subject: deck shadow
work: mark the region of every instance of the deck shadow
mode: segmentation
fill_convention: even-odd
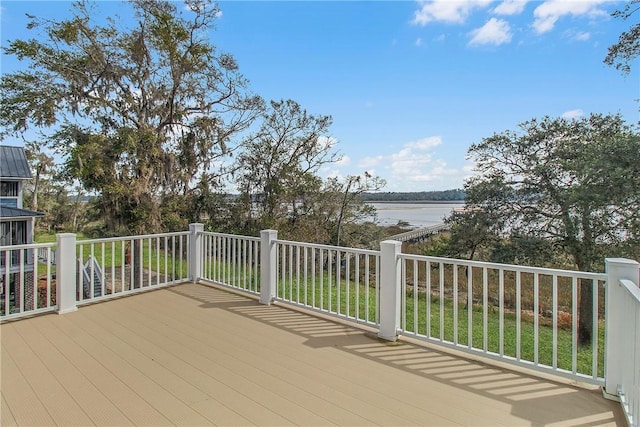
[[[531,425],[564,425],[579,426],[612,424],[625,425],[624,415],[618,403],[604,400],[599,390],[514,370],[438,349],[433,345],[405,341],[391,342],[380,340],[373,330],[366,331],[355,325],[342,323],[338,320],[316,315],[311,311],[302,311],[286,304],[261,305],[256,300],[214,285],[200,284],[196,286],[182,286],[170,288],[171,292],[200,302],[200,308],[225,310],[304,338],[304,345],[314,348],[333,348],[396,369],[510,405],[512,415],[531,421]]]

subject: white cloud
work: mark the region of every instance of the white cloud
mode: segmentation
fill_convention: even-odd
[[[607,12],[597,6],[608,0],[547,0],[534,10],[534,21],[533,26],[536,32],[540,34],[551,31],[559,19],[566,15],[575,16],[608,16]]]
[[[394,184],[386,190],[393,191],[403,191],[422,190],[427,188],[425,184],[441,183],[438,187],[447,188],[448,182],[453,186],[459,186],[462,179],[459,175],[464,172],[448,167],[444,160],[434,158],[433,149],[442,143],[441,137],[433,136],[404,144],[399,151],[388,155],[363,158],[359,163],[358,167],[371,171],[377,166],[376,172],[390,183]]]
[[[582,41],[586,41],[590,39],[591,35],[589,32],[579,32],[575,34],[574,33],[573,37],[575,40]]]
[[[413,24],[424,26],[430,22],[435,22],[435,21],[460,24],[464,22],[474,9],[484,8],[490,4],[492,0],[434,0],[432,1],[421,1],[419,9],[414,13]]]
[[[325,178],[336,178],[340,179],[344,176],[343,175],[339,169],[337,169],[323,168],[323,169],[319,171],[319,174]]]
[[[400,191],[404,192],[413,191],[441,190],[461,187],[466,179],[474,174],[474,166],[471,162],[467,161],[460,165],[452,166],[438,156],[435,150],[442,145],[442,138],[438,136],[432,136],[404,144],[394,152],[382,155],[373,155],[361,158],[357,161],[351,161],[349,166],[335,164],[320,171],[320,176],[342,178],[348,175],[361,174],[366,171],[371,175],[380,177],[388,181],[384,191]]]
[[[511,29],[507,21],[501,19],[491,18],[485,25],[470,32],[471,38],[469,45],[479,45],[490,44],[498,46],[499,45],[510,42],[512,37]]]
[[[340,166],[347,166],[351,164],[351,160],[349,156],[343,155],[340,160],[334,163]]]
[[[524,9],[528,1],[529,0],[505,0],[500,4],[493,10],[495,14],[502,15],[513,15],[520,14]]]
[[[564,112],[561,116],[562,118],[571,119],[575,119],[583,116],[584,114],[583,110],[579,109],[574,109],[576,110],[572,110]]]
[[[415,46],[419,46],[418,47],[422,45],[422,38],[417,38],[415,42]]]
[[[335,147],[338,143],[339,141],[334,137],[329,136],[329,137],[325,136],[321,136],[319,137],[318,138],[318,145],[324,148],[328,148],[329,149]]]
[[[380,156],[370,157],[366,157],[362,159],[358,162],[358,166],[359,168],[368,169],[377,166],[383,162],[384,158],[385,157],[378,155]]]

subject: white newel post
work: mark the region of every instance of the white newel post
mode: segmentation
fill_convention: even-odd
[[[638,284],[639,280],[640,264],[632,260],[620,258],[606,258],[606,268],[607,276],[605,334],[606,341],[605,358],[605,394],[612,396],[618,396],[618,388],[625,374],[622,370],[624,366],[623,360],[631,356],[621,351],[625,346],[621,332],[627,330],[629,320],[623,309],[627,292],[620,284],[620,279],[626,279]]]
[[[189,246],[188,273],[188,277],[193,283],[197,283],[200,278],[202,271],[202,234],[204,231],[204,225],[200,223],[189,224]]]
[[[277,230],[262,230],[260,233],[261,242],[260,243],[260,303],[270,305],[276,294],[276,261],[277,249],[275,241],[277,240]]]
[[[77,310],[76,302],[77,296],[77,279],[76,242],[76,234],[70,233],[61,233],[56,235],[57,244],[56,265],[56,301],[58,314],[65,314]]]
[[[390,341],[397,341],[397,333],[400,326],[401,278],[400,260],[398,256],[401,252],[402,243],[397,241],[387,240],[380,243],[381,253],[380,276],[380,327],[378,337]]]

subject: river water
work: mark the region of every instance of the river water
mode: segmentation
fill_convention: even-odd
[[[444,222],[444,217],[449,215],[453,209],[464,206],[464,202],[448,203],[435,203],[431,202],[415,203],[391,203],[371,202],[370,205],[374,206],[377,212],[377,221],[379,225],[384,226],[396,225],[400,221],[404,221],[410,224],[411,228],[421,228],[436,225]]]

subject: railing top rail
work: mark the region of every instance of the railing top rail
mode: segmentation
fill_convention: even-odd
[[[378,255],[381,253],[375,250],[355,248],[327,245],[293,241],[276,239],[278,240],[274,241],[277,243],[287,244],[296,246],[307,247],[317,249],[338,250],[344,252],[358,253],[362,254],[373,255]]]
[[[627,290],[636,301],[636,302],[640,304],[640,287],[633,282],[633,281],[625,279],[621,279],[620,281],[620,285]]]
[[[451,258],[426,256],[422,255],[406,254],[402,253],[398,256],[402,259],[408,259],[422,261],[436,262],[440,263],[462,265],[474,267],[484,267],[494,269],[511,270],[534,274],[557,275],[606,281],[607,277],[606,273],[600,273],[586,272],[574,270],[568,270],[539,267],[522,266],[511,264],[503,264]]]
[[[233,234],[216,232],[210,232],[205,231],[197,233],[202,235],[211,236],[217,236],[231,238],[235,238],[244,240],[255,241],[260,241],[260,237],[245,236]]]
[[[157,234],[139,235],[131,236],[127,236],[107,238],[98,239],[78,240],[77,239],[76,244],[86,244],[101,243],[116,242],[130,240],[140,240],[152,238],[167,237],[181,236],[185,236],[190,234],[187,230],[182,232],[163,233]]]
[[[56,246],[56,242],[50,242],[46,243],[35,243],[15,245],[0,246],[0,251],[20,250],[25,249],[51,248]]]

